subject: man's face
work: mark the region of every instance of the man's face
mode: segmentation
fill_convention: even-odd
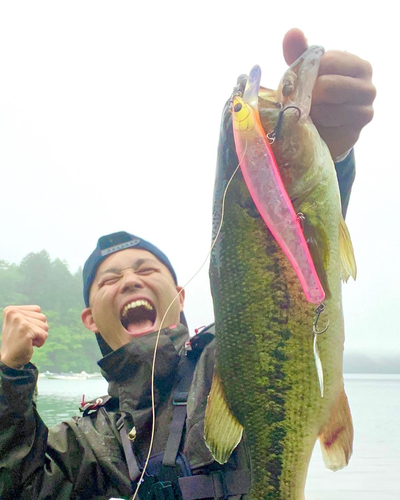
[[[139,337],[166,327],[179,323],[180,313],[183,309],[184,299],[184,292],[181,287],[176,286],[168,268],[163,264],[151,253],[145,250],[129,248],[112,254],[100,264],[90,290],[89,301],[89,307],[82,312],[82,320],[86,328],[94,332],[99,332],[110,347],[114,350],[130,342],[132,338]],[[182,290],[180,297],[176,295]]]

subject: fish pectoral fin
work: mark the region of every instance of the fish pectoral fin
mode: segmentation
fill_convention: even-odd
[[[326,298],[330,298],[331,294],[329,287],[327,276],[327,271],[329,263],[330,251],[331,250],[328,236],[323,221],[318,216],[309,204],[304,203],[300,208],[303,216],[303,232],[316,270],[320,281],[325,293]]]
[[[357,270],[353,247],[348,229],[346,224],[343,218],[341,218],[339,229],[339,246],[341,266],[341,277],[342,281],[347,282],[350,276],[355,280],[357,274]]]
[[[232,414],[226,402],[224,393],[219,376],[214,372],[211,389],[208,398],[205,416],[205,424],[204,431],[205,441],[213,456],[216,461],[222,464],[227,462],[233,451],[241,440],[243,432],[243,427]]]
[[[334,471],[341,469],[347,465],[351,456],[353,447],[353,427],[351,414],[346,394],[343,389],[331,411],[330,417],[328,423],[323,427],[318,436],[320,443],[324,462],[327,468]]]

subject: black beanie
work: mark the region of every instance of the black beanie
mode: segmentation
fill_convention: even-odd
[[[126,232],[121,231],[103,236],[99,239],[96,247],[85,263],[83,270],[83,295],[86,306],[89,307],[89,299],[90,289],[99,266],[110,254],[129,248],[135,248],[149,251],[151,253],[168,268],[174,280],[177,285],[177,279],[176,274],[167,256],[152,244],[138,237]]]

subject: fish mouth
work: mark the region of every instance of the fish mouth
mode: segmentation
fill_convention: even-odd
[[[120,321],[125,330],[131,335],[138,336],[153,332],[157,316],[157,312],[153,304],[148,299],[142,298],[137,298],[131,300],[124,305],[120,312]]]

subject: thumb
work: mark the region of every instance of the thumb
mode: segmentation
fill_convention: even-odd
[[[285,34],[283,41],[283,53],[285,60],[288,65],[291,65],[296,59],[302,55],[304,51],[308,48],[307,40],[304,34],[301,30],[296,28],[293,28]]]

